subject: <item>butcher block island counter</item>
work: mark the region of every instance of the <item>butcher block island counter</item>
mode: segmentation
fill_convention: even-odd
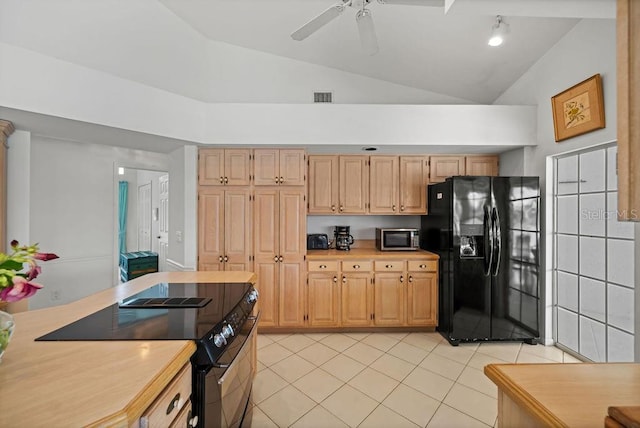
[[[498,386],[498,427],[570,427],[589,428],[635,426],[639,426],[640,404],[640,364],[628,363],[584,363],[580,364],[490,364],[484,367],[484,373]],[[610,416],[605,425],[606,415]]]
[[[139,418],[185,366],[197,348],[192,340],[70,341],[33,341],[37,338],[159,283],[209,283],[218,282],[237,283],[256,282],[256,275],[250,272],[164,272],[146,275],[66,305],[15,314],[15,332],[0,364],[0,427],[24,426],[28,427],[137,426]]]

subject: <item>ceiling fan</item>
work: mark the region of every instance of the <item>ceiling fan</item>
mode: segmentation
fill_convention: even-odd
[[[348,7],[359,9],[356,14],[356,20],[363,50],[369,55],[373,55],[378,52],[378,48],[377,39],[373,23],[371,11],[365,7],[374,0],[339,0],[339,2],[330,7],[303,25],[291,34],[292,39],[299,41],[303,40],[339,16]],[[380,4],[442,7],[444,4],[444,0],[377,0]]]

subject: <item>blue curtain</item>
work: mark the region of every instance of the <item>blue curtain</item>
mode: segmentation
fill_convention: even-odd
[[[121,254],[126,252],[126,230],[127,208],[128,186],[128,181],[120,181],[119,184],[119,236],[118,234],[119,242],[119,250]]]

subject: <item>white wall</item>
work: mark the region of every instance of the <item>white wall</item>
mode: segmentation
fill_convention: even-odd
[[[10,147],[29,143],[30,149],[27,157],[23,150],[9,150],[8,159],[11,173],[9,187],[20,187],[22,182],[30,184],[21,195],[10,194],[9,203],[9,236],[17,234],[30,242],[38,242],[43,251],[56,253],[60,258],[43,264],[43,273],[39,279],[46,287],[29,300],[31,309],[69,302],[117,284],[116,268],[117,264],[117,165],[130,166],[140,166],[156,170],[168,169],[168,160],[166,155],[82,142],[58,140],[16,131],[9,139]],[[24,204],[14,204],[16,198],[23,198],[28,195],[28,210],[24,210]],[[16,179],[15,171],[27,172],[27,177]],[[16,223],[16,216],[26,213],[27,217]]]
[[[496,100],[495,104],[537,104],[537,146],[523,148],[505,153],[501,156],[501,173],[508,172],[513,175],[532,175],[540,177],[543,196],[548,173],[547,158],[553,155],[616,140],[616,28],[614,20],[585,19],[580,22],[544,56],[535,64],[515,83]],[[606,127],[559,143],[555,143],[551,105],[551,97],[597,73],[602,75],[606,123]],[[545,313],[547,321],[544,326],[547,341],[551,339],[551,283],[543,277],[543,296],[545,300]],[[547,217],[547,223],[543,225],[542,248],[549,248],[551,227]],[[636,331],[640,331],[640,288],[636,288]],[[544,196],[541,209],[541,219],[545,221],[545,213],[551,202]],[[552,268],[550,261],[543,260],[543,267],[547,277]],[[640,270],[640,253],[636,252],[635,274]],[[636,340],[636,361],[640,361],[640,340]],[[636,225],[636,236],[640,236],[640,226]],[[512,165],[507,169],[506,164]]]

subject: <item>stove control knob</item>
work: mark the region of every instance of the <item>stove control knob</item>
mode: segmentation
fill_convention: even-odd
[[[227,338],[230,336],[234,336],[234,333],[233,329],[230,324],[228,324],[222,328],[221,334],[226,338]]]
[[[248,303],[253,303],[257,301],[258,299],[259,294],[258,294],[257,290],[253,290],[248,294],[247,299]]]
[[[222,335],[220,334],[216,334],[214,337],[214,343],[216,347],[220,348],[225,345],[227,344],[226,338]]]

